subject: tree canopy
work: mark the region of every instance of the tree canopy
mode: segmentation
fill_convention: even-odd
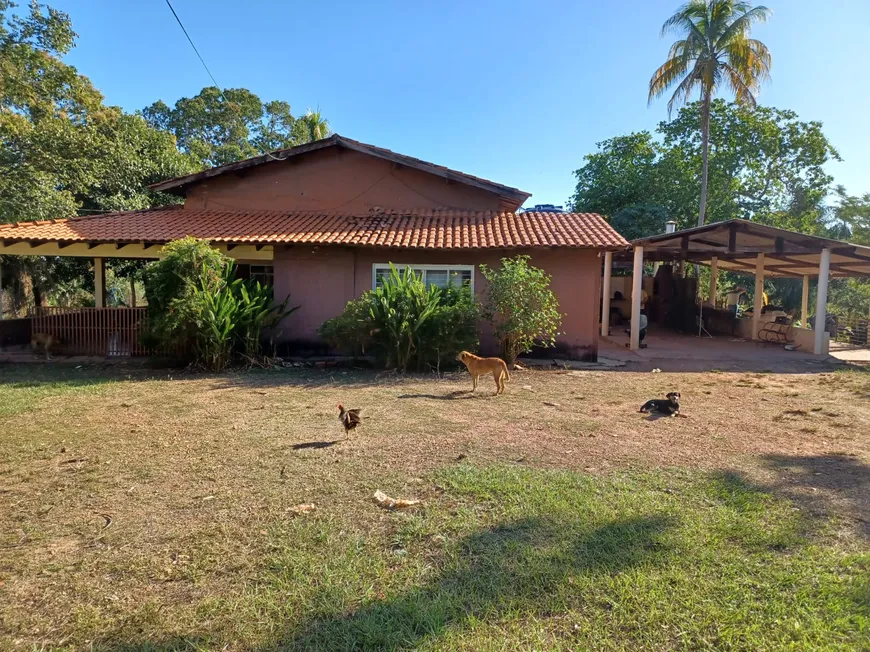
[[[300,118],[293,117],[289,103],[282,101],[263,102],[255,93],[243,88],[222,90],[211,85],[192,98],[180,98],[172,108],[161,100],[143,109],[142,114],[151,127],[171,133],[176,137],[179,148],[196,159],[200,168],[212,167],[252,157],[262,153],[306,143],[329,135],[329,124],[318,112],[310,111]]]
[[[31,4],[28,15],[18,16],[12,13],[13,3],[0,0],[0,173],[0,222],[71,216],[80,211],[122,210],[143,208],[164,200],[151,193],[146,186],[161,179],[194,171],[195,161],[176,149],[173,135],[150,128],[142,118],[105,105],[102,96],[87,79],[60,59],[74,46],[76,36],[68,15],[45,6]]]
[[[687,103],[693,92],[698,91],[700,95],[701,118],[700,123],[702,165],[698,225],[704,225],[707,208],[711,101],[723,86],[733,91],[737,104],[754,107],[759,86],[769,78],[771,56],[765,44],[749,37],[753,24],[766,21],[771,12],[764,6],[751,7],[749,3],[738,0],[690,0],[683,5],[664,24],[661,34],[676,33],[682,37],[672,44],[667,61],[656,70],[649,83],[649,103],[672,87],[676,88],[668,104],[669,116],[675,106]]]
[[[823,133],[820,122],[804,122],[792,111],[760,106],[752,108],[716,99],[711,106],[708,223],[738,217],[809,233],[826,233],[828,217],[823,201],[831,188],[832,178],[823,169],[828,160],[839,160],[839,155]],[[673,121],[660,123],[655,134],[638,132],[601,141],[596,151],[584,157],[585,164],[576,171],[577,185],[571,201],[575,210],[597,212],[611,217],[614,227],[627,237],[639,237],[663,231],[663,222],[673,218],[681,229],[695,225],[695,209],[699,200],[702,160],[699,133],[701,107],[699,102],[683,108]]]
[[[834,191],[837,201],[832,210],[834,223],[831,228],[837,237],[859,244],[870,246],[870,193],[866,193],[862,196],[850,196],[842,185],[837,185]]]
[[[263,102],[247,89],[231,89],[222,94],[215,88],[207,88],[194,98],[180,100],[172,110],[160,101],[138,116],[105,104],[103,96],[88,79],[63,60],[77,42],[69,14],[35,2],[19,13],[11,0],[0,0],[0,222],[58,218],[111,211],[140,209],[178,200],[149,190],[147,185],[161,180],[194,172],[208,165],[223,163],[328,135],[329,124],[317,111],[297,119],[290,114],[290,105],[282,101]],[[9,273],[5,282],[16,309],[25,301],[37,300],[56,284],[82,277],[88,260],[6,257],[3,262]]]

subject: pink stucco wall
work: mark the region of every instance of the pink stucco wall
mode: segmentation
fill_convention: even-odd
[[[285,161],[266,164],[234,173],[225,174],[196,184],[187,190],[184,207],[190,209],[305,211],[332,211],[366,215],[368,210],[376,206],[391,208],[460,208],[468,210],[513,210],[516,205],[508,205],[495,193],[462,183],[449,182],[442,178],[416,169],[395,165],[389,161],[342,148],[329,148]]]
[[[525,253],[531,254],[531,263],[552,275],[552,288],[558,298],[563,315],[562,332],[558,339],[561,355],[578,359],[593,359],[597,356],[601,268],[601,262],[597,250],[548,249],[516,251],[419,252],[393,249],[296,246],[291,248],[276,250],[274,264],[276,299],[281,300],[290,293],[292,305],[302,305],[283,325],[282,339],[295,341],[316,340],[318,328],[322,322],[340,313],[348,301],[372,288],[372,265],[390,262],[398,264],[451,264],[475,266],[474,287],[478,295],[485,289],[486,283],[477,267],[481,262],[496,268],[502,257]],[[481,324],[481,350],[494,354],[496,344],[487,324]]]

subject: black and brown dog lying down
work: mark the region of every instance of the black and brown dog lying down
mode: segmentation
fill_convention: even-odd
[[[680,396],[680,392],[672,392],[667,394],[667,400],[657,399],[653,399],[648,401],[640,408],[639,412],[644,413],[657,413],[666,416],[680,416],[680,407],[679,402]]]

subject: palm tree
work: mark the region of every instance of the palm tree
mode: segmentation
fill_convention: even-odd
[[[311,141],[327,138],[331,132],[328,121],[322,117],[320,110],[314,111],[309,108],[303,119],[306,123],[309,135]]]
[[[700,90],[702,117],[702,179],[698,225],[704,225],[707,199],[710,110],[712,97],[723,85],[732,90],[738,103],[753,106],[760,84],[769,78],[771,56],[766,44],[748,37],[754,23],[765,22],[772,12],[765,6],[752,7],[746,2],[731,0],[690,0],[663,24],[662,36],[674,32],[680,33],[683,37],[672,45],[666,62],[656,70],[649,83],[649,102],[662,95],[673,85],[678,84],[668,104],[669,116],[676,104],[686,104],[694,91]]]

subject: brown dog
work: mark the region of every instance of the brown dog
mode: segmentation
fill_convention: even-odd
[[[493,357],[487,358],[482,358],[467,351],[463,351],[458,354],[457,359],[465,365],[472,376],[473,386],[472,392],[476,390],[480,376],[492,373],[494,379],[496,384],[496,395],[502,394],[505,390],[505,382],[510,380],[510,376],[506,364],[502,359]]]
[[[53,335],[45,333],[33,333],[31,339],[30,346],[35,354],[41,345],[46,355],[46,359],[51,359],[50,353],[52,346],[56,343],[56,339]]]

